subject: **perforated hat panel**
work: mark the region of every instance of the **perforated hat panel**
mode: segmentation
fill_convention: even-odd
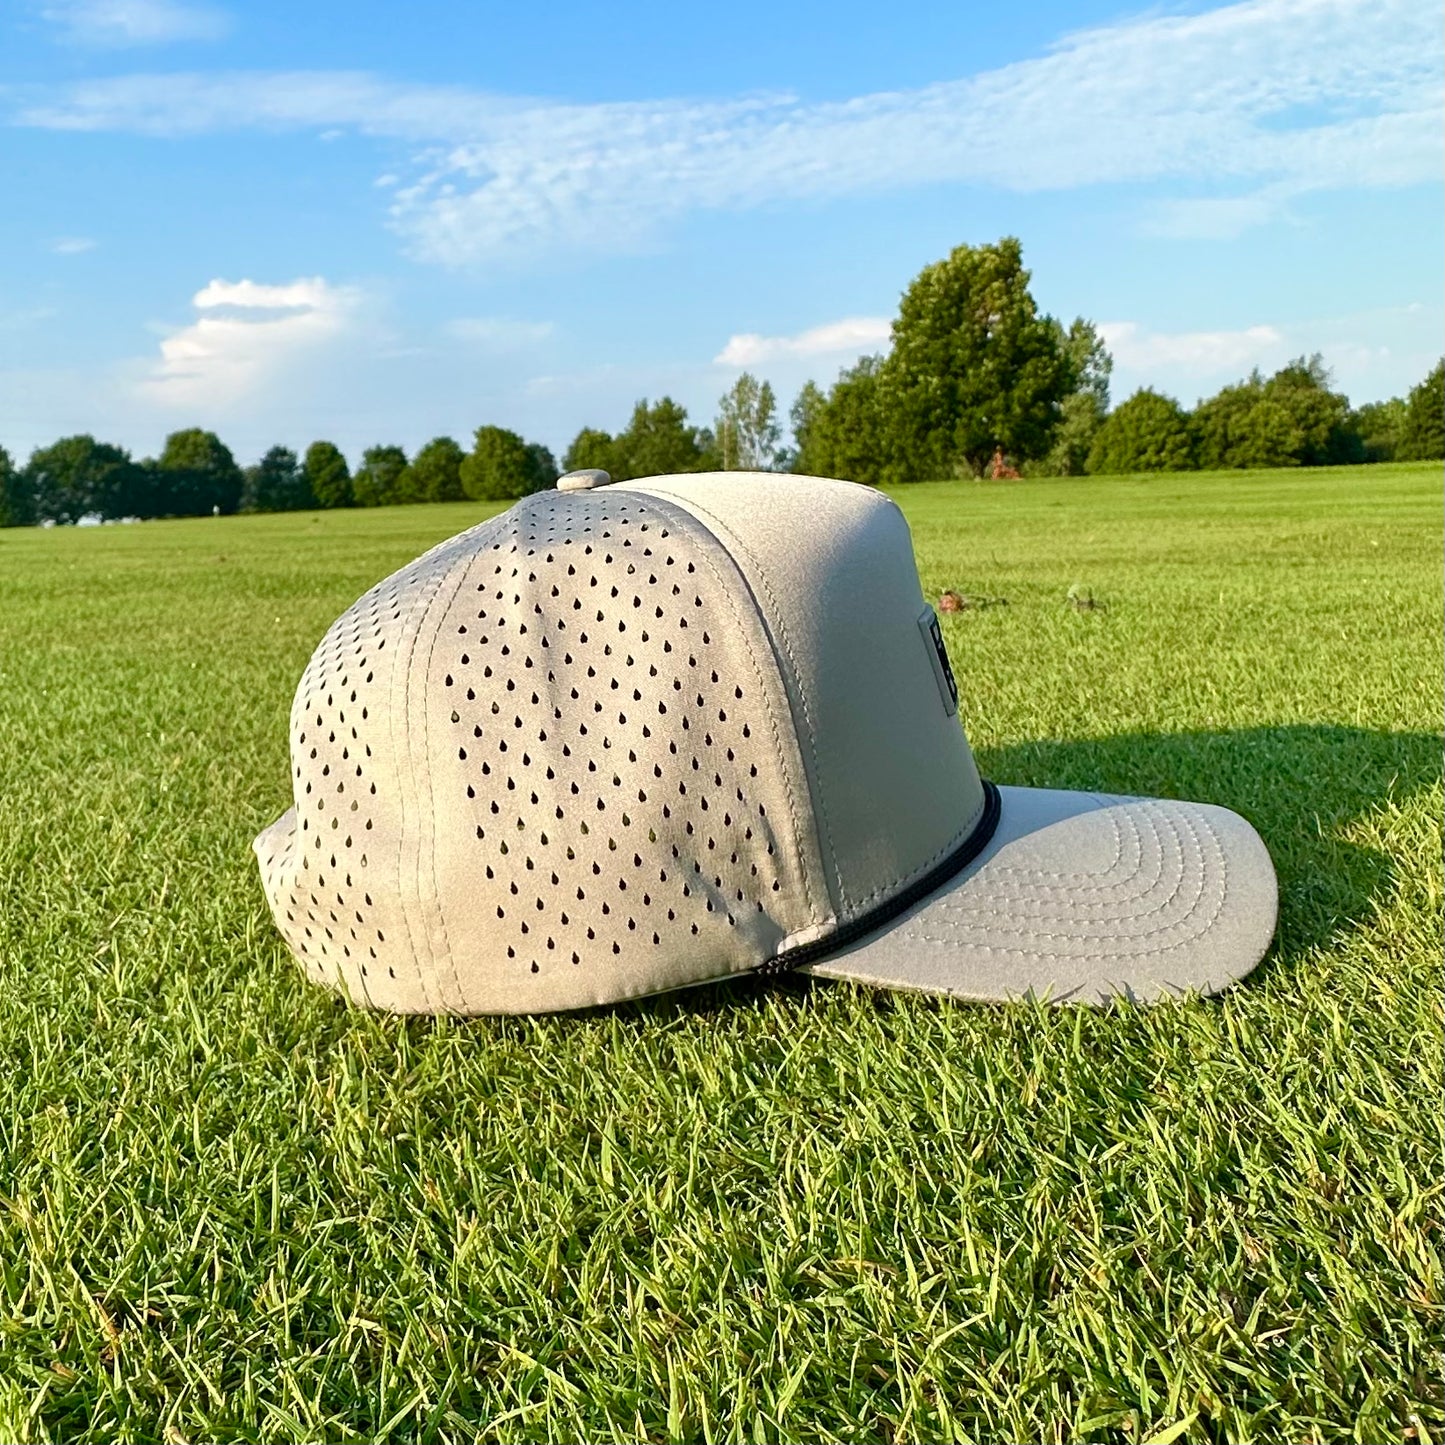
[[[293,717],[294,810],[256,840],[268,895],[282,931],[315,977],[341,984],[358,1000],[398,1011],[539,1012],[640,996],[739,973],[827,929],[831,911],[784,685],[744,580],[708,530],[668,502],[608,491],[540,494],[436,549],[363,597],[329,632],[304,675]],[[351,827],[338,823],[327,785],[360,749],[365,788]],[[368,706],[369,687],[386,687],[386,707]],[[393,666],[384,677],[371,663],[382,653]],[[325,889],[310,886],[324,861]]]
[[[294,805],[254,843],[268,901],[281,932],[313,980],[342,988],[358,1002],[368,1002],[383,977],[389,990],[401,986],[427,994],[427,979],[419,978],[407,944],[406,922],[396,884],[403,793],[393,734],[392,694],[409,627],[414,631],[417,611],[434,595],[438,578],[428,564],[432,553],[374,587],[333,624],[311,658],[293,700],[290,727]]]
[[[733,556],[756,598],[785,677],[813,797],[821,848],[837,917],[844,923],[865,915],[927,873],[969,836],[984,808],[984,792],[957,714],[941,691],[938,665],[921,619],[931,617],[919,583],[909,531],[900,509],[881,493],[852,483],[774,474],[716,473],[643,480],[612,489],[668,498],[704,522]]]

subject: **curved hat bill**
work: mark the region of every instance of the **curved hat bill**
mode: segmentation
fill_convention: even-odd
[[[1003,786],[997,827],[987,845],[966,867],[904,913],[824,960],[803,964],[800,971],[827,978],[991,1003],[1032,997],[1058,1004],[1151,1003],[1174,995],[1217,993],[1253,970],[1269,948],[1277,920],[1277,883],[1269,854],[1254,828],[1237,814],[1215,805]]]

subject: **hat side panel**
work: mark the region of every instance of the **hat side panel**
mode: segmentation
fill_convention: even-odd
[[[290,723],[293,807],[255,841],[263,882],[278,928],[311,979],[343,991],[356,1003],[410,1012],[430,1012],[448,1008],[448,990],[416,938],[414,888],[404,887],[403,865],[416,854],[418,821],[414,786],[406,766],[405,729],[397,725],[407,685],[409,647],[425,615],[457,559],[471,555],[471,536],[493,525],[489,522],[428,552],[370,589],[330,627],[307,664],[293,701]]]
[[[339,989],[358,1004],[370,1004],[372,988],[384,977],[394,984],[398,974],[425,999],[425,982],[416,976],[396,880],[401,832],[402,801],[396,773],[389,705],[407,595],[395,575],[372,588],[332,625],[307,664],[293,702],[290,727],[293,794],[290,832],[267,881],[274,916],[281,931],[311,980]]]
[[[938,667],[922,620],[928,618],[905,519],[894,502],[874,490],[845,482],[771,474],[722,473],[639,481],[616,488],[669,498],[702,520],[726,545],[756,594],[781,661],[813,791],[821,843],[840,923],[865,915],[935,866],[966,839],[984,809],[984,790],[951,700],[942,694]]]
[[[434,612],[435,635],[417,646],[427,660],[407,717],[414,774],[426,778],[422,807],[435,831],[418,896],[435,902],[422,911],[467,1013],[545,1012],[650,995],[750,970],[782,948],[821,934],[831,915],[786,693],[746,584],[706,528],[668,502],[606,492],[540,493],[506,512]]]

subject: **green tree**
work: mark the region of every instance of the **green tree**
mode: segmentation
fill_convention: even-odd
[[[540,483],[533,490],[544,490],[552,487],[558,478],[559,471],[555,458],[549,449],[543,443],[528,443],[528,451],[532,464],[534,477]]]
[[[1371,463],[1388,462],[1396,459],[1403,435],[1408,408],[1404,398],[1396,397],[1384,401],[1364,404],[1355,409],[1351,419],[1352,426],[1361,439],[1365,461]]]
[[[1304,449],[1304,437],[1285,401],[1265,393],[1244,416],[1239,429],[1238,456],[1243,459],[1237,464],[1248,467],[1280,468],[1301,465],[1301,454]]]
[[[354,505],[368,507],[390,505],[406,500],[407,484],[404,477],[408,469],[406,454],[401,447],[393,445],[379,445],[366,450],[351,483]]]
[[[1250,413],[1263,397],[1264,379],[1256,368],[1246,380],[1223,388],[1213,396],[1198,403],[1192,414],[1196,435],[1198,464],[1206,470],[1252,466],[1248,420]]]
[[[1090,473],[1121,474],[1186,470],[1195,466],[1192,428],[1187,414],[1176,400],[1144,387],[1115,409],[1101,424],[1087,455],[1087,469]]]
[[[33,501],[21,471],[15,467],[9,453],[0,445],[0,528],[28,525],[35,521]]]
[[[1200,466],[1212,469],[1338,464],[1363,460],[1364,448],[1345,397],[1331,389],[1329,374],[1318,354],[1293,360],[1267,380],[1256,370],[1245,381],[1225,388],[1196,407],[1194,417]]]
[[[246,469],[241,509],[250,512],[273,512],[305,509],[316,505],[306,485],[306,476],[294,450],[278,445],[269,449],[257,464]]]
[[[1060,419],[1060,405],[1074,383],[1069,362],[1061,347],[1057,323],[1037,312],[1018,240],[1007,236],[994,245],[958,247],[944,260],[924,268],[904,294],[893,328],[893,348],[880,373],[888,437],[885,479],[895,482],[952,475],[961,467],[978,474],[997,445],[1024,459],[1046,454]]]
[[[1278,371],[1264,386],[1264,397],[1286,411],[1296,438],[1294,452],[1297,464],[1307,466],[1346,464],[1363,461],[1363,448],[1358,434],[1351,426],[1351,410],[1347,397],[1331,388],[1331,376],[1319,353],[1297,358]]]
[[[804,433],[796,466],[805,474],[843,479],[876,486],[887,478],[889,456],[882,357],[865,355],[853,367],[843,370],[825,400],[813,404],[812,414],[804,419]]]
[[[214,433],[200,428],[188,428],[169,435],[151,476],[155,491],[151,504],[152,515],[205,516],[217,510],[224,514],[235,512],[240,503],[244,477],[231,452]]]
[[[720,455],[720,466],[726,470],[761,471],[773,469],[778,464],[780,432],[775,396],[770,382],[760,381],[749,372],[743,372],[720,400],[718,417],[713,432]]]
[[[449,436],[438,436],[423,446],[411,465],[412,484],[419,500],[429,502],[448,502],[462,500],[465,495],[461,487],[460,468],[464,454],[458,443]]]
[[[1076,476],[1088,471],[1088,456],[1107,416],[1107,412],[1101,413],[1094,397],[1085,390],[1066,395],[1061,405],[1059,424],[1048,452],[1041,462],[1034,464],[1027,463],[1027,476]]]
[[[33,452],[21,478],[20,489],[28,499],[31,519],[71,524],[88,515],[111,517],[141,514],[135,506],[145,487],[145,474],[124,449],[97,441],[89,435],[75,435]]]
[[[1088,454],[1108,412],[1112,358],[1092,323],[1077,317],[1066,332],[1060,323],[1054,322],[1056,338],[1068,365],[1071,389],[1061,402],[1059,423],[1051,446],[1041,465],[1030,469],[1033,473],[1059,476],[1078,475],[1086,470]]]
[[[351,476],[345,458],[337,447],[329,441],[315,441],[308,447],[303,464],[303,473],[307,488],[318,506],[325,508],[347,507],[353,504]]]
[[[607,468],[615,480],[708,470],[717,463],[710,434],[688,425],[686,408],[665,396],[651,406],[645,398],[637,402],[627,428],[615,438],[612,450],[614,468]]]
[[[482,426],[476,430],[472,451],[460,463],[460,481],[466,496],[475,500],[505,500],[528,495],[548,488],[556,480],[556,473],[546,449],[528,443],[514,431],[494,426]]]
[[[790,407],[789,416],[793,441],[791,447],[780,460],[780,464],[788,471],[805,471],[803,458],[808,455],[809,438],[813,424],[827,400],[825,393],[810,378],[803,386]]]
[[[1441,360],[1422,382],[1412,389],[1406,403],[1406,412],[1398,454],[1400,458],[1410,460],[1439,459],[1445,456],[1445,359]]]
[[[584,427],[578,433],[564,454],[562,466],[566,472],[600,468],[621,481],[620,472],[615,471],[614,440],[610,433],[596,428]]]
[[[1108,412],[1110,397],[1110,382],[1113,364],[1112,357],[1093,323],[1082,317],[1077,317],[1065,332],[1060,323],[1052,322],[1057,342],[1067,364],[1071,394],[1085,393],[1094,401],[1101,415]]]

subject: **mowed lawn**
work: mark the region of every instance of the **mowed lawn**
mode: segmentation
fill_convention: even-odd
[[[473,505],[0,533],[0,1440],[529,1440],[1445,1441],[1441,1388],[1441,472],[1439,466],[922,486],[897,494],[912,523],[926,590],[1006,600],[944,620],[967,728],[984,772],[1001,782],[1198,798],[1243,812],[1270,845],[1282,883],[1279,939],[1260,970],[1225,998],[1130,1011],[969,1006],[802,981],[741,982],[594,1014],[527,1020],[400,1020],[366,1015],[305,984],[270,926],[249,843],[288,804],[287,713],[297,677],[326,627],[367,585],[483,514]],[[1067,606],[1071,585],[1102,605]]]

